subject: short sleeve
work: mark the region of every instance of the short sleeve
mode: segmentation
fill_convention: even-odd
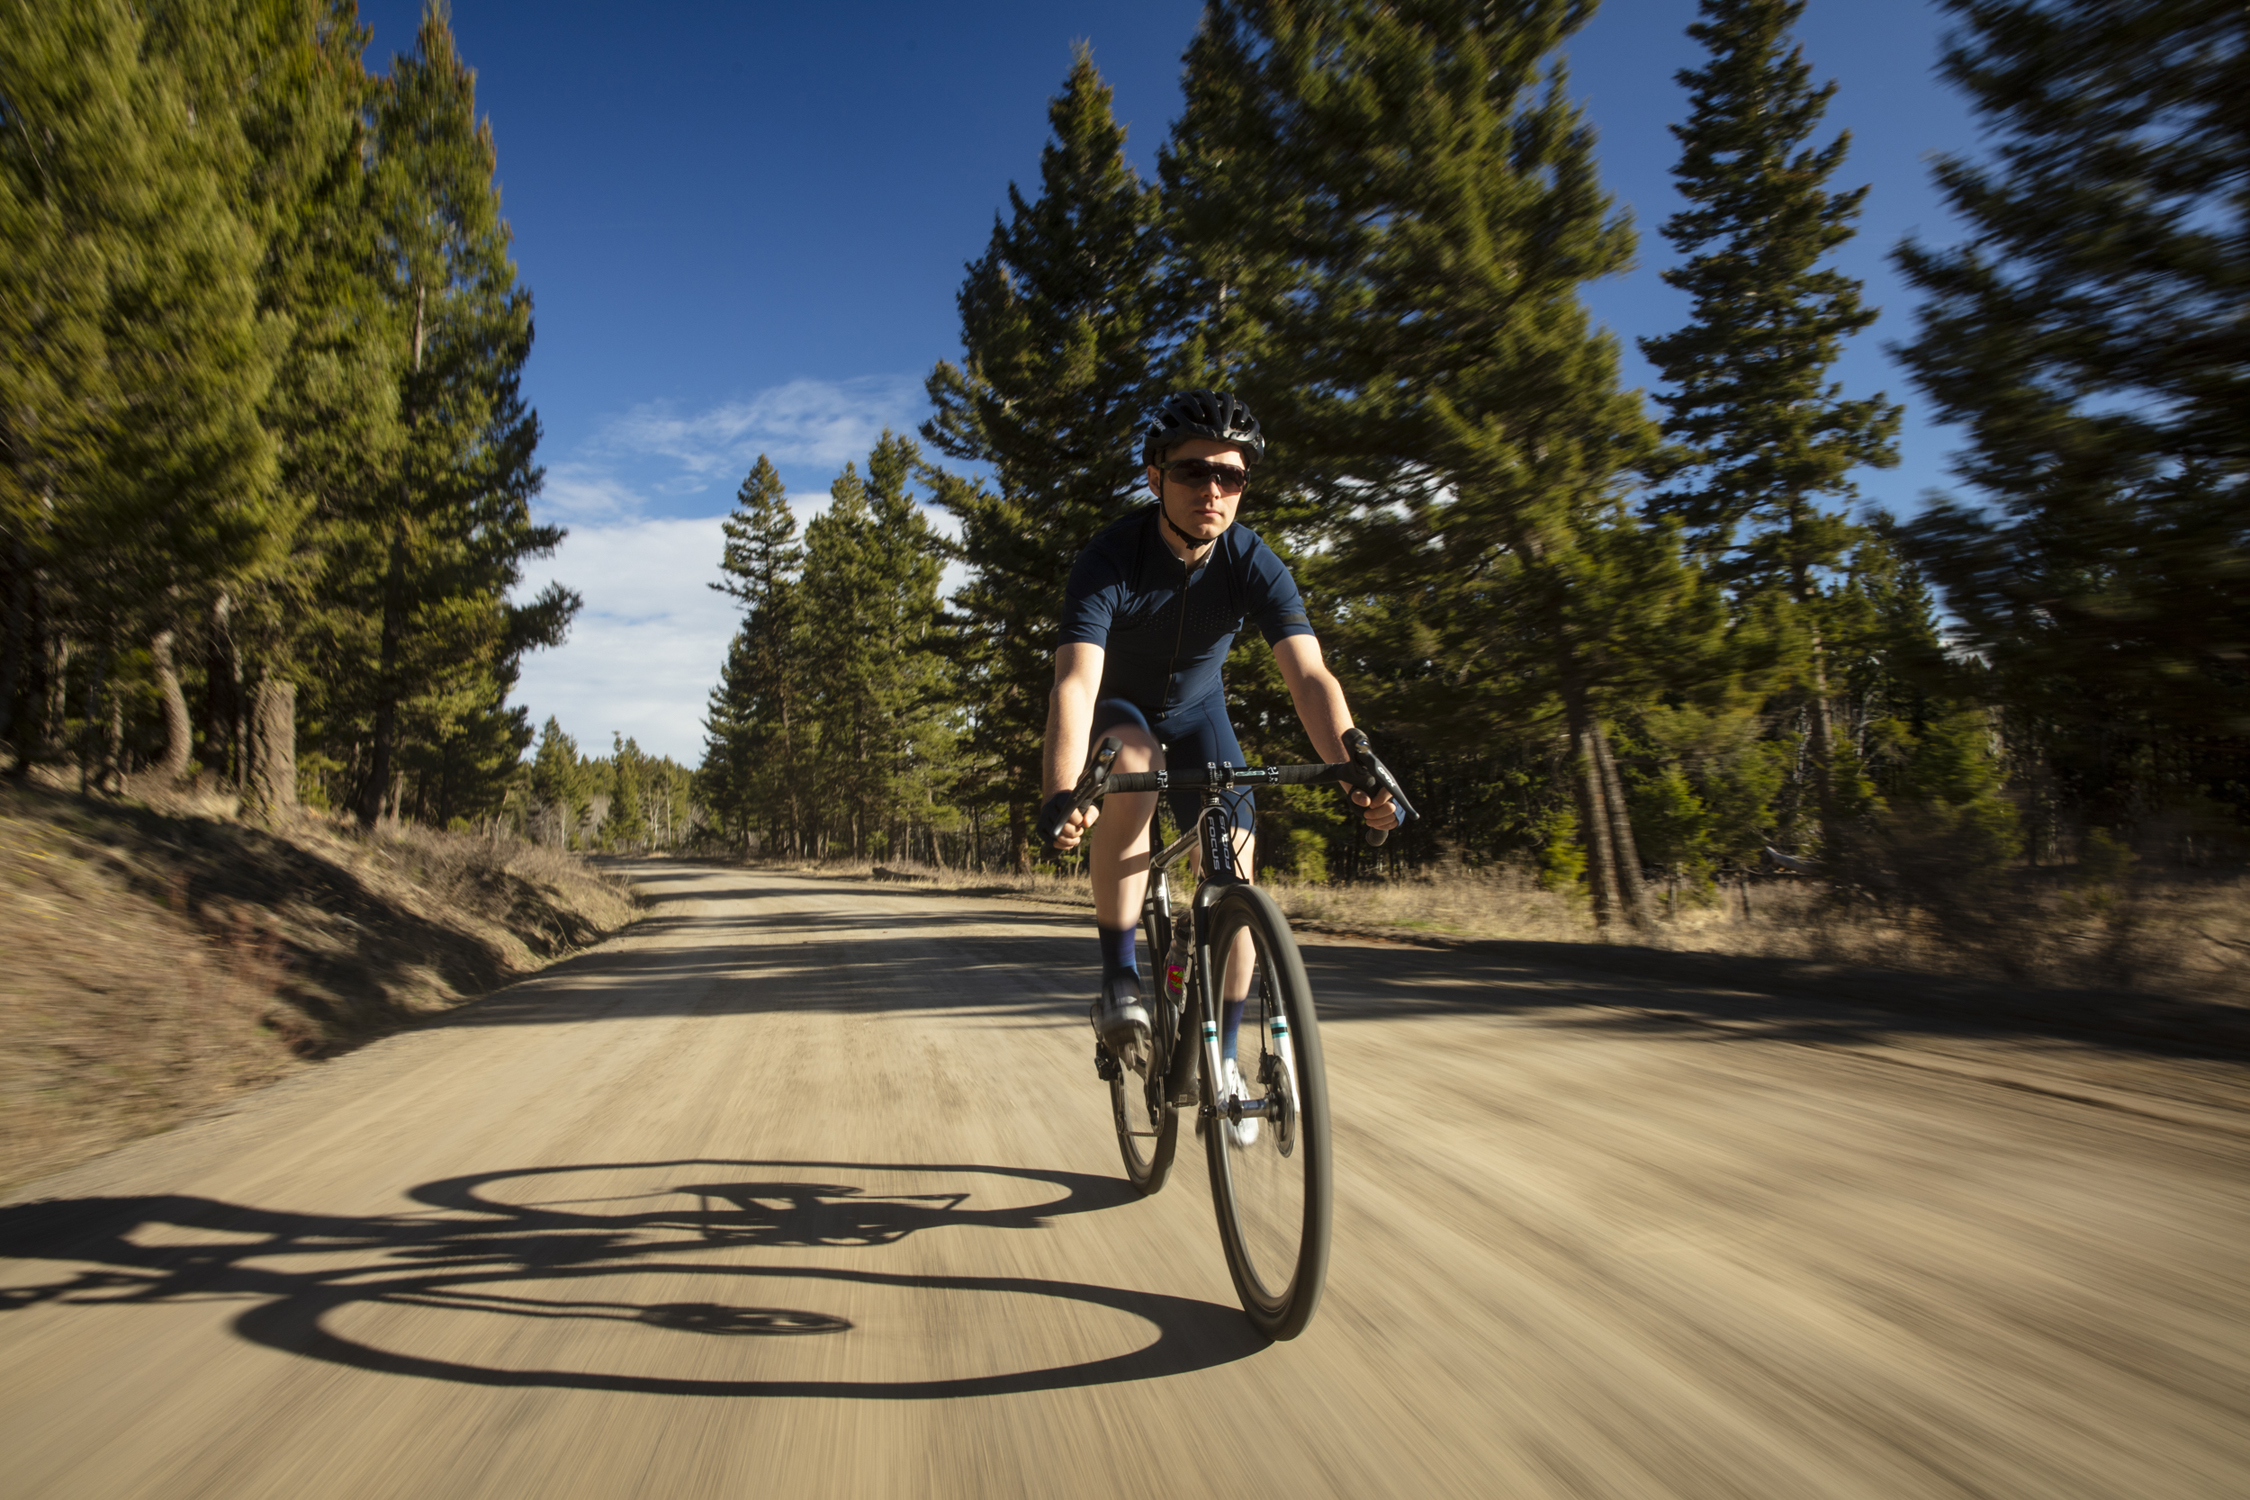
[[[1122,584],[1114,558],[1098,544],[1083,551],[1072,568],[1067,584],[1059,645],[1086,644],[1106,647]]]
[[[1288,637],[1314,634],[1305,605],[1290,572],[1277,555],[1260,541],[1250,555],[1249,617],[1255,621],[1268,644],[1273,645]]]

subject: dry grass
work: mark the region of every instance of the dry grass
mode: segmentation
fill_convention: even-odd
[[[1812,960],[2054,989],[2099,988],[2222,1003],[2250,1001],[2250,881],[2146,878],[2116,887],[2088,887],[2018,875],[1954,892],[1951,902],[1838,903],[1818,882],[1782,881],[1753,884],[1746,918],[1738,891],[1728,891],[1723,908],[1689,909],[1664,926],[1672,946],[1693,951]]]
[[[240,1091],[480,994],[623,925],[634,910],[624,886],[573,857],[511,840],[404,828],[370,835],[312,819],[264,830],[232,820],[230,803],[191,793],[115,803],[22,788],[0,792],[0,1028],[0,1189],[171,1123]]]
[[[1839,902],[1818,882],[1791,879],[1754,881],[1746,914],[1740,886],[1680,899],[1645,942],[1651,947],[1737,957],[1802,960],[2049,989],[2097,988],[2224,1003],[2250,1000],[2250,882],[2139,880],[2116,887],[2092,887],[2020,877],[1912,905]],[[1529,873],[1512,867],[1478,871],[1458,867],[1408,879],[1345,885],[1268,884],[1290,920],[1313,930],[1413,939],[1602,943],[1584,898],[1543,890]],[[935,889],[1091,907],[1084,876],[963,871],[895,861],[884,866],[844,861],[760,865],[833,878],[904,879]]]

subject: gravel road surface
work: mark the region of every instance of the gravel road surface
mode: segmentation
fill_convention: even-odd
[[[2147,1041],[2101,1045],[2003,1028],[1394,945],[1311,941],[1337,1128],[1336,1252],[1319,1317],[1295,1343],[1261,1344],[1236,1308],[1192,1141],[1162,1194],[1140,1201],[1123,1184],[1083,1015],[1094,949],[1083,916],[1024,903],[652,860],[631,871],[663,904],[620,939],[491,998],[28,1189],[0,1209],[0,1494],[31,1499],[1129,1495],[1633,1497],[2227,1497],[2250,1495],[2250,1068]]]

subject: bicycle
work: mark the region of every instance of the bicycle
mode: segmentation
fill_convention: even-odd
[[[1178,991],[1161,971],[1150,1006],[1152,1043],[1144,1074],[1133,1074],[1097,1042],[1096,1072],[1107,1082],[1125,1174],[1144,1197],[1162,1189],[1176,1153],[1179,1109],[1196,1107],[1223,1248],[1243,1309],[1257,1328],[1275,1340],[1295,1337],[1309,1324],[1323,1289],[1330,1242],[1332,1169],[1327,1090],[1315,1007],[1298,948],[1277,903],[1238,873],[1230,819],[1218,814],[1230,789],[1330,781],[1392,797],[1402,827],[1415,816],[1402,790],[1357,728],[1343,734],[1350,761],[1331,765],[1234,766],[1223,764],[1150,772],[1112,772],[1121,741],[1107,737],[1091,757],[1072,796],[1078,809],[1090,808],[1111,793],[1198,789],[1204,804],[1192,827],[1151,859],[1140,933],[1150,955],[1171,955],[1176,922],[1170,872],[1201,844],[1202,878],[1185,909],[1191,940]],[[1241,933],[1249,934],[1253,961],[1240,1039],[1258,1038],[1256,1068],[1242,1068],[1247,1096],[1220,1101],[1222,992],[1226,956]],[[1368,829],[1368,843],[1379,846],[1388,831]],[[1201,1045],[1180,1045],[1192,1033]]]

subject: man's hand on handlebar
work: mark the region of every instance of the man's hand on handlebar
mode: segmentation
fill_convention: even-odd
[[[1361,816],[1369,828],[1388,830],[1401,826],[1396,806],[1387,790],[1371,795],[1366,791],[1356,788],[1347,788],[1351,800],[1362,811]]]
[[[1098,804],[1083,809],[1073,806],[1073,793],[1065,791],[1053,794],[1042,804],[1037,830],[1042,840],[1058,851],[1067,853],[1077,849],[1087,830],[1098,820],[1100,809]]]

